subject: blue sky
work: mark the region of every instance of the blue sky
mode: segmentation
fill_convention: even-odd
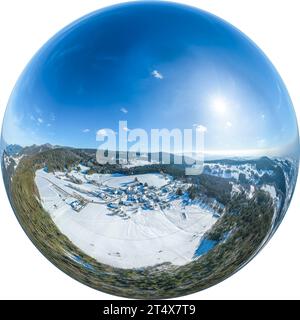
[[[251,153],[255,150],[262,154],[277,154],[290,152],[298,141],[298,132],[293,108],[285,87],[275,69],[256,46],[232,26],[209,14],[184,6],[154,1],[115,6],[92,14],[67,27],[50,40],[34,57],[23,72],[12,93],[5,117],[2,134],[6,142],[26,145],[46,143],[79,147],[97,148],[96,133],[104,127],[118,131],[118,120],[126,120],[129,128],[142,128],[148,131],[152,128],[192,128],[200,124],[208,129],[205,134],[205,149],[211,153]]]

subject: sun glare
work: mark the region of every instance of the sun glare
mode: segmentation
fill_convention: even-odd
[[[216,113],[221,115],[225,113],[227,109],[228,104],[224,97],[223,97],[217,96],[219,97],[214,97],[212,101],[212,106],[214,110]]]

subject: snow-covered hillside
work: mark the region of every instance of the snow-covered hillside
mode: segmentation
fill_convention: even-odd
[[[180,187],[184,189],[177,181],[173,181],[171,177],[159,174],[147,174],[130,176],[94,174],[90,176],[74,171],[68,174],[60,172],[48,173],[43,169],[36,172],[35,182],[38,188],[42,204],[60,230],[64,234],[77,246],[86,253],[100,262],[116,267],[125,268],[139,268],[169,262],[175,265],[183,265],[193,260],[203,235],[217,221],[217,217],[209,207],[199,202],[188,202],[185,195],[177,196],[175,191]],[[74,183],[71,177],[75,176],[81,183]]]

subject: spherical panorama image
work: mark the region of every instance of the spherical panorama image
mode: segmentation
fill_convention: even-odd
[[[112,6],[90,14],[69,25],[53,37],[36,53],[19,78],[9,100],[3,123],[1,144],[2,170],[8,197],[17,218],[27,235],[44,256],[65,273],[84,284],[107,293],[132,298],[170,298],[193,293],[217,284],[237,271],[253,258],[273,235],[287,211],[297,179],[299,146],[297,122],[290,98],[282,80],[268,59],[256,45],[237,29],[213,15],[185,5],[158,1],[140,1]]]

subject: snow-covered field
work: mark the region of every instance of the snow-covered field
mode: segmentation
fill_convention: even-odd
[[[170,200],[171,205],[162,210],[157,206],[152,210],[146,210],[135,204],[135,211],[129,206],[126,210],[126,216],[113,213],[107,208],[107,203],[94,195],[99,189],[110,188],[114,190],[132,184],[136,177],[139,182],[155,187],[158,193],[161,188],[171,183],[172,178],[158,174],[148,174],[132,176],[94,174],[89,176],[79,172],[71,172],[71,178],[74,174],[83,184],[76,184],[63,173],[48,173],[43,170],[36,171],[35,182],[38,188],[42,204],[60,230],[64,234],[77,246],[86,253],[98,261],[115,267],[126,268],[137,268],[156,265],[165,262],[170,262],[176,265],[184,265],[192,260],[198,247],[202,236],[215,223],[217,219],[209,208],[196,204],[182,205],[180,198]],[[81,210],[75,211],[69,204],[77,199],[84,199],[84,205]]]
[[[206,163],[204,169],[204,173],[206,173],[215,176],[221,177],[227,179],[233,179],[238,180],[240,174],[244,174],[246,179],[250,181],[254,180],[255,179],[255,175],[259,177],[261,177],[265,174],[272,175],[274,171],[268,170],[257,170],[255,165],[251,164],[236,165],[232,165],[216,163]]]

